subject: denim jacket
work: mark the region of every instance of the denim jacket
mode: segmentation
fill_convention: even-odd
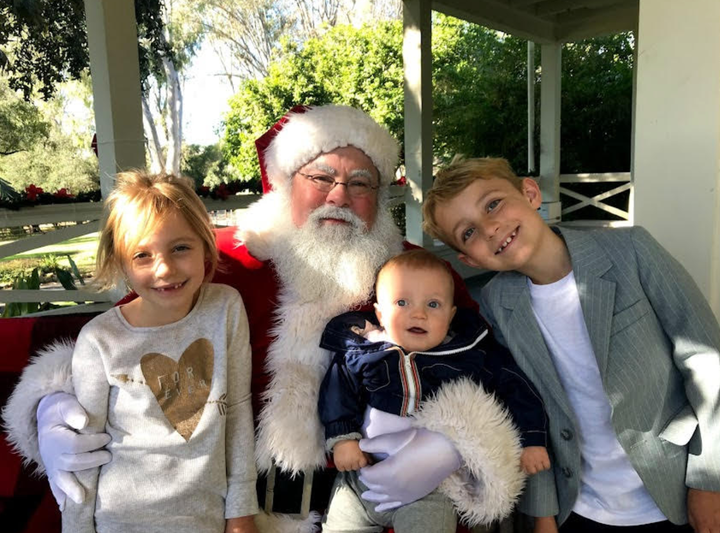
[[[419,409],[421,402],[436,393],[443,383],[465,377],[483,386],[486,392],[495,394],[510,412],[520,432],[523,446],[546,446],[547,421],[543,404],[537,390],[517,366],[508,350],[496,342],[491,332],[478,314],[470,310],[458,309],[446,339],[442,344],[425,352],[406,352],[399,346],[385,340],[372,340],[366,336],[368,331],[379,327],[374,312],[349,312],[334,318],[328,323],[321,339],[321,347],[334,352],[334,357],[321,386],[319,396],[319,412],[327,440],[332,441],[341,435],[359,435],[367,405],[400,416],[409,416]]]

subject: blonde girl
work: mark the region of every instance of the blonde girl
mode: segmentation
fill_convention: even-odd
[[[187,178],[135,171],[118,174],[115,190],[108,196],[97,258],[97,281],[105,289],[124,281],[138,297],[97,316],[82,329],[73,353],[72,371],[75,393],[89,415],[88,432],[104,431],[112,438],[107,446],[113,457],[107,465],[77,473],[86,495],[82,505],[68,500],[63,516],[63,532],[158,532],[189,533],[256,532],[253,516],[257,511],[250,388],[251,363],[247,317],[239,292],[229,286],[209,283],[219,261],[214,236],[206,209]]]

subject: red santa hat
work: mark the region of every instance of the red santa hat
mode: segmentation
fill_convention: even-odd
[[[359,149],[369,157],[379,172],[381,185],[388,185],[394,180],[398,157],[398,144],[388,131],[363,111],[348,106],[334,105],[323,106],[295,106],[255,142],[261,171],[264,192],[274,189],[288,189],[292,177],[297,170],[320,155],[340,147],[353,146]]]

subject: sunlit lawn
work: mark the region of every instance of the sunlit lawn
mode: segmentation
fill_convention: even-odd
[[[36,267],[43,269],[56,265],[69,270],[70,264],[66,256],[70,255],[77,266],[81,274],[85,277],[91,274],[94,267],[98,236],[97,232],[60,243],[17,254],[0,260],[0,285],[9,286],[15,277],[22,274],[27,275]]]

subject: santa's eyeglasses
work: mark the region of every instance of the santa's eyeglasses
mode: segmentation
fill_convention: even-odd
[[[307,174],[298,171],[296,173],[302,176],[311,182],[315,188],[325,193],[329,193],[337,185],[342,185],[346,187],[349,196],[354,197],[362,197],[370,194],[380,186],[376,185],[372,185],[370,178],[359,176],[353,177],[346,182],[339,181],[329,175],[323,174]]]

